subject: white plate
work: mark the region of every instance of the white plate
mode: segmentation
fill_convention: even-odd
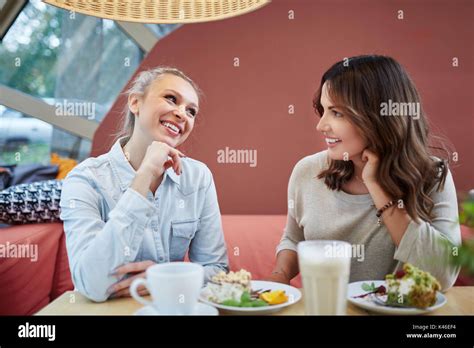
[[[218,315],[218,313],[217,309],[212,306],[202,303],[197,303],[195,313],[191,314],[192,315],[209,316]],[[161,315],[154,307],[150,306],[144,306],[134,313],[134,315],[145,316],[150,315],[154,316],[159,315]]]
[[[348,284],[348,301],[357,306],[366,310],[383,314],[398,315],[415,315],[429,313],[443,306],[447,301],[446,297],[441,292],[437,291],[437,299],[435,304],[425,309],[415,308],[411,308],[393,307],[381,305],[374,302],[367,297],[361,298],[355,298],[353,297],[368,293],[361,288],[363,283],[373,284],[377,287],[381,285],[385,286],[385,281],[377,280],[370,280],[366,281],[361,281]]]
[[[301,292],[296,288],[285,284],[274,282],[253,280],[255,281],[251,281],[251,286],[252,290],[283,290],[289,298],[287,302],[277,305],[271,305],[263,307],[239,307],[227,306],[211,302],[204,297],[201,292],[200,301],[215,307],[226,313],[232,314],[249,315],[262,315],[277,312],[284,308],[292,305],[301,299]]]

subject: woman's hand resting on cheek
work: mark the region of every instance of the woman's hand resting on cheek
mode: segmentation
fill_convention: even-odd
[[[366,149],[361,154],[362,160],[365,164],[362,171],[362,179],[365,185],[375,184],[377,182],[376,175],[379,163],[379,159],[377,155],[370,150]]]
[[[125,297],[130,297],[130,286],[133,281],[138,278],[146,278],[146,269],[151,266],[155,264],[155,262],[149,260],[146,261],[131,263],[118,267],[115,271],[114,275],[121,278],[129,273],[130,277],[124,279],[114,284],[108,289],[108,293],[111,293],[110,298]],[[141,286],[138,289],[138,293],[142,296],[149,295],[148,291],[145,287]]]

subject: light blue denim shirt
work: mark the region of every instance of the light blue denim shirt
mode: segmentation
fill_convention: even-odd
[[[120,139],[113,146],[109,152],[96,158],[90,158],[82,162],[69,173],[63,184],[61,199],[61,217],[63,221],[72,279],[77,290],[93,301],[105,301],[109,296],[106,289],[119,280],[113,273],[116,268],[127,263],[149,260],[159,263],[183,260],[189,248],[189,261],[204,265],[206,281],[217,272],[228,269],[228,261],[216,191],[212,175],[207,166],[200,162],[189,158],[182,158],[182,174],[178,177],[171,167],[165,171],[163,179],[154,196],[150,190],[146,198],[130,187],[136,173],[127,160],[123,152]]]

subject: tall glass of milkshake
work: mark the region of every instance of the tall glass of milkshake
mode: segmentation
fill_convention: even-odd
[[[326,240],[320,240],[316,241],[304,241],[299,243],[297,247],[299,266],[302,279],[306,315],[342,315],[346,314],[347,300],[347,288],[349,280],[352,249],[350,244],[342,241]]]

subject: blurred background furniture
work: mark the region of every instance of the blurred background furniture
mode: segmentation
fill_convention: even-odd
[[[0,232],[0,243],[22,244],[26,243],[38,246],[38,260],[34,262],[25,258],[10,258],[0,261],[0,315],[31,315],[46,305],[67,290],[74,290],[71,278],[65,243],[65,236],[61,223],[52,223],[48,224],[34,224],[9,227]],[[271,272],[273,265],[275,249],[280,239],[286,219],[286,215],[224,215],[222,218],[231,269],[236,270],[243,268],[251,272],[255,279],[260,279],[268,276]],[[300,286],[299,278],[293,282],[294,286]]]
[[[0,231],[0,245],[24,245],[37,246],[36,255],[30,254],[35,258],[13,257],[0,259],[0,315],[30,315],[36,312],[67,290],[73,289],[65,244],[65,236],[61,223],[48,223],[44,224],[33,224],[8,227]]]
[[[38,224],[10,227],[0,232],[0,243],[10,242],[20,244],[26,242],[38,245],[38,262],[32,262],[28,259],[4,259],[0,263],[0,315],[28,315],[33,314],[66,291],[74,289],[70,274],[63,230],[61,222],[51,224]],[[222,215],[225,238],[227,245],[231,271],[243,268],[251,272],[254,279],[263,279],[271,273],[275,258],[275,249],[280,239],[286,220],[286,215]],[[455,285],[474,285],[473,280],[465,275],[461,275]],[[474,238],[474,232],[462,225],[462,233],[464,238]],[[292,286],[301,287],[301,280],[299,275],[292,282]]]

